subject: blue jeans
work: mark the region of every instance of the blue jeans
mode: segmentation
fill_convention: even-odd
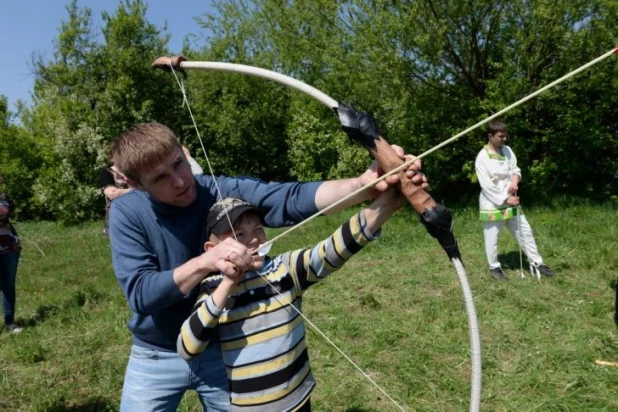
[[[125,377],[120,408],[120,412],[176,411],[184,393],[190,389],[196,390],[205,411],[230,411],[230,396],[226,370],[222,360],[221,348],[219,342],[211,345],[197,358],[188,362],[182,359],[177,353],[145,348],[133,345]]]
[[[8,253],[0,254],[0,288],[3,298],[3,302],[4,320],[6,325],[13,323],[14,321],[16,298],[15,286],[16,282],[16,276],[20,252],[10,252]]]

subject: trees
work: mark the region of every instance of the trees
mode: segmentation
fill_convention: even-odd
[[[341,100],[373,113],[390,140],[418,153],[453,135],[613,47],[616,38],[612,31],[618,16],[616,3],[604,0],[586,1],[515,1],[493,0],[461,1],[447,0],[395,1],[350,0],[338,2],[265,0],[259,2],[230,0],[218,2],[220,14],[202,22],[214,32],[213,44],[203,53],[216,50],[219,58],[240,63],[258,63],[302,79]],[[583,181],[589,196],[606,197],[616,156],[616,116],[611,115],[615,107],[615,77],[617,65],[614,59],[507,115],[504,120],[510,125],[515,149],[525,167],[526,190],[533,193],[579,193]],[[339,144],[330,113],[289,104],[287,135],[292,172],[307,169],[308,158],[297,154],[352,150]],[[438,193],[453,195],[476,192],[472,166],[475,155],[486,138],[482,130],[427,158],[425,166]],[[332,163],[310,162],[315,170],[301,173],[315,177],[332,177]],[[347,174],[353,173],[353,167],[335,169]],[[604,155],[599,169],[599,151],[602,147]],[[237,109],[237,117],[243,118],[243,109]]]
[[[6,97],[0,95],[0,171],[5,179],[3,191],[9,193],[15,204],[15,212],[18,217],[33,217],[33,206],[30,201],[32,194],[32,186],[36,177],[36,170],[40,167],[41,159],[36,149],[36,145],[29,134],[22,128],[9,122],[13,114],[8,111],[8,103]]]
[[[420,153],[614,47],[618,4],[610,0],[418,0],[356,0],[334,1],[264,0],[218,0],[216,14],[201,16],[201,23],[212,35],[202,47],[196,48],[187,43],[184,52],[190,59],[241,63],[270,69],[299,78],[345,103],[373,114],[386,137],[411,153]],[[147,3],[141,0],[122,0],[113,14],[103,14],[101,31],[94,28],[90,10],[72,1],[67,8],[67,20],[62,22],[51,60],[34,59],[35,86],[33,107],[20,111],[23,128],[13,125],[0,143],[7,148],[8,136],[19,135],[23,153],[11,158],[15,167],[26,167],[32,183],[23,192],[31,215],[65,219],[97,217],[103,209],[95,173],[106,164],[107,146],[112,138],[134,123],[155,120],[170,126],[201,162],[197,137],[173,76],[148,67],[155,57],[167,54],[167,29],[155,27],[146,20]],[[236,175],[248,174],[266,179],[322,179],[356,175],[369,163],[364,150],[347,141],[332,113],[306,96],[260,79],[225,73],[190,73],[186,82],[191,105],[215,172]],[[506,115],[503,120],[510,126],[513,146],[524,168],[524,194],[581,193],[582,186],[588,197],[605,199],[616,189],[611,173],[618,167],[617,62],[612,58]],[[473,168],[474,156],[486,139],[481,129],[428,157],[424,163],[437,199],[453,199],[477,192]]]
[[[35,193],[30,203],[39,205],[39,212],[48,217],[71,221],[79,221],[99,216],[104,208],[98,185],[98,170],[108,164],[107,147],[112,138],[135,123],[156,120],[173,126],[178,125],[180,105],[169,105],[169,101],[177,98],[178,92],[171,78],[150,69],[150,63],[154,58],[166,53],[167,35],[145,19],[146,5],[140,0],[121,2],[114,14],[103,13],[104,26],[101,33],[94,30],[90,8],[80,9],[74,0],[67,7],[68,19],[61,24],[52,60],[48,61],[39,58],[33,62],[35,77],[34,106],[23,114],[22,120],[26,128],[38,143],[38,147],[44,160],[33,188]]]

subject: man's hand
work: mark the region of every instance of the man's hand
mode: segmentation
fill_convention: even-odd
[[[508,193],[514,196],[517,194],[518,188],[518,184],[513,182],[513,183],[510,184],[507,190],[507,194]]]
[[[255,269],[261,267],[261,261],[257,261],[252,257],[250,249],[232,238],[228,238],[216,245],[206,243],[207,251],[176,268],[173,273],[174,281],[183,294],[188,293],[210,273],[217,272],[221,272],[229,282],[230,284],[239,282],[242,278],[245,271]]]
[[[322,210],[337,202],[337,207],[329,209],[329,213],[335,213],[348,207],[370,199],[375,198],[399,181],[399,174],[392,175],[376,184],[371,188],[361,191],[354,196],[348,197],[351,193],[355,193],[361,188],[374,181],[380,176],[384,174],[382,170],[378,167],[377,161],[373,161],[368,169],[359,176],[354,178],[326,181],[321,184],[316,192],[315,201],[318,210]],[[426,176],[420,172],[421,166],[420,160],[416,160],[405,172],[407,177],[414,183],[426,189],[428,185]],[[404,152],[402,148],[393,144],[392,147],[398,156],[405,162],[413,158],[410,156],[404,156]],[[341,202],[338,201],[346,196],[345,201]]]
[[[416,185],[420,185],[423,189],[427,189],[429,186],[426,175],[420,172],[422,164],[420,159],[412,163],[406,171],[406,176],[412,180]],[[363,186],[378,178],[385,173],[379,168],[377,161],[374,160],[367,170],[363,174],[359,176],[360,185]],[[371,197],[375,198],[382,192],[386,191],[389,187],[398,183],[399,181],[399,174],[394,174],[381,181],[374,186],[375,191]],[[414,157],[410,155],[404,155],[404,149],[396,145],[391,145],[399,157],[401,157],[405,163]]]
[[[227,238],[222,242],[214,246],[202,255],[207,262],[208,266],[216,271],[220,271],[223,275],[230,278],[236,282],[240,280],[244,272],[254,268],[254,263],[250,250],[242,244],[231,238]]]
[[[506,203],[509,205],[514,206],[518,206],[519,204],[519,199],[521,199],[517,196],[511,196],[507,198]]]

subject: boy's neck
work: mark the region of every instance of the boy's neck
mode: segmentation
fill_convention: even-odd
[[[496,146],[488,142],[487,147],[489,151],[498,154],[502,154],[502,146]]]

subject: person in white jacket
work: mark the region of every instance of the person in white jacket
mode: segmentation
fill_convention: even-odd
[[[479,183],[482,189],[479,197],[480,213],[480,218],[484,226],[483,234],[490,275],[497,280],[507,280],[498,258],[498,242],[500,229],[505,225],[518,242],[526,255],[530,264],[530,271],[538,275],[551,276],[556,273],[544,264],[537,247],[530,225],[519,207],[518,185],[521,180],[521,170],[517,165],[517,159],[511,148],[505,145],[508,137],[508,130],[506,125],[498,120],[492,120],[487,126],[488,142],[478,154],[475,161],[475,168]]]

